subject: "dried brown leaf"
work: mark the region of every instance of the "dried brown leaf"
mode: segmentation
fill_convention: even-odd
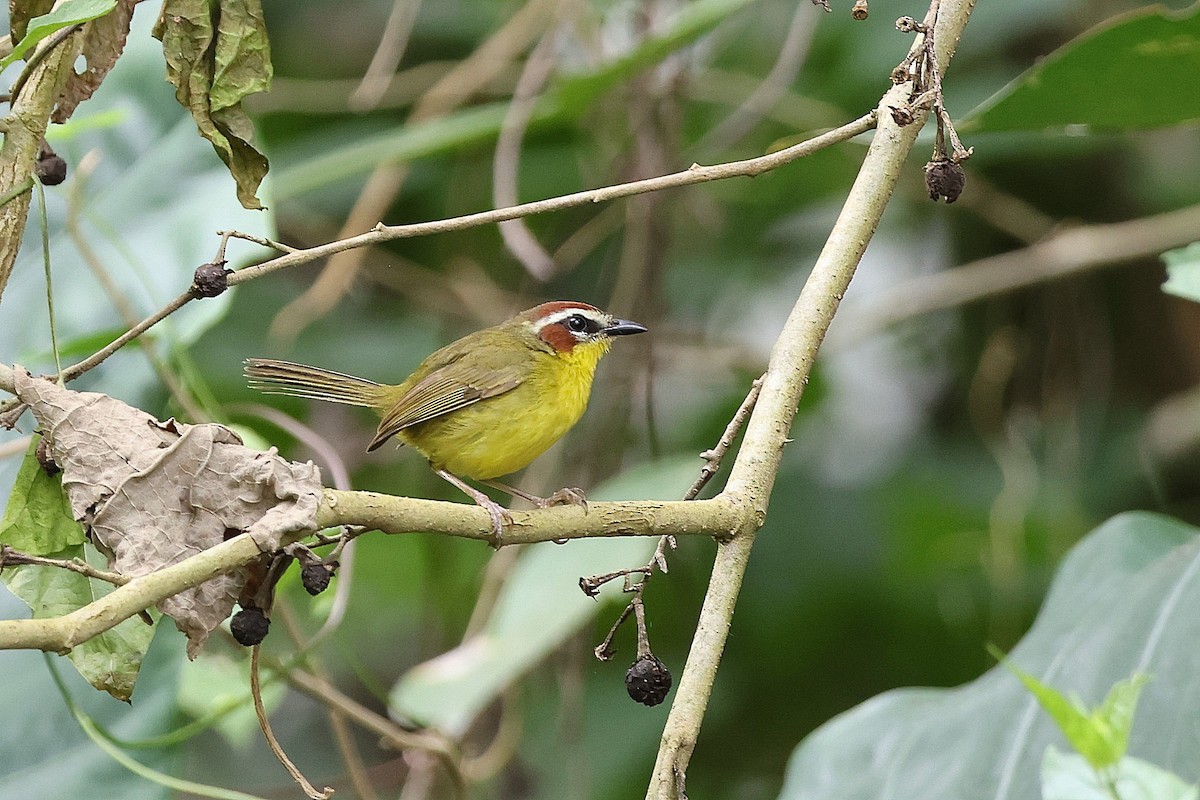
[[[89,527],[93,542],[109,555],[110,568],[133,577],[150,573],[224,541],[229,536],[249,531],[264,554],[278,549],[285,534],[312,530],[322,487],[316,466],[285,461],[272,451],[265,453],[246,448],[232,431],[216,424],[186,425],[170,420],[163,422],[103,394],[70,391],[19,369],[14,373],[18,397],[30,407],[51,444],[75,517]],[[230,613],[247,575],[243,569],[218,577],[162,601],[159,606],[189,638],[188,654],[194,658],[210,632]]]
[[[117,5],[111,12],[88,23],[85,28],[83,48],[81,54],[86,61],[86,69],[81,73],[71,71],[52,116],[52,121],[60,124],[68,120],[78,105],[92,96],[124,50],[134,7],[139,0],[118,0]]]

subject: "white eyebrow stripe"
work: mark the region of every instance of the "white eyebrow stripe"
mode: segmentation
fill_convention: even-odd
[[[555,312],[534,323],[533,329],[535,333],[539,332],[545,327],[552,324],[561,323],[571,316],[579,315],[588,318],[595,322],[602,328],[606,327],[608,323],[607,315],[602,312],[581,308],[570,308]]]

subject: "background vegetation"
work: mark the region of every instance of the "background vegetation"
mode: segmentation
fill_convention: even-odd
[[[775,798],[796,743],[828,719],[894,686],[957,686],[994,665],[984,643],[1010,649],[1030,627],[1056,568],[1083,534],[1118,512],[1147,508],[1197,523],[1197,306],[1163,293],[1160,253],[1190,240],[1175,230],[1116,260],[1097,225],[1148,218],[1200,204],[1195,55],[1183,40],[1164,95],[1134,73],[1105,74],[1115,47],[1082,53],[1093,124],[1063,124],[1052,98],[1004,113],[986,101],[1073,37],[1147,4],[1113,0],[980,2],[944,85],[949,108],[974,152],[963,197],[952,206],[929,202],[917,157],[909,165],[821,354],[752,561],[687,785],[691,797]],[[436,219],[766,152],[872,109],[911,42],[892,23],[926,8],[876,0],[864,22],[837,0],[830,15],[801,2],[415,2],[397,78],[376,98],[361,83],[393,8],[391,2],[264,1],[276,76],[273,90],[246,103],[273,167],[261,194],[269,213],[242,211],[229,178],[163,80],[162,54],[146,34],[155,9],[139,7],[128,53],[100,90],[51,141],[72,167],[71,179],[49,195],[60,338],[77,358],[123,325],[66,226],[73,223],[139,318],[179,292],[216,249],[215,230],[235,227],[303,247],[386,223]],[[239,375],[245,356],[281,356],[387,381],[400,379],[437,345],[547,298],[581,298],[647,324],[653,334],[622,343],[602,367],[591,409],[579,427],[525,475],[525,488],[593,487],[592,497],[680,497],[763,365],[866,150],[855,140],[771,173],[528,219],[528,231],[554,259],[553,275],[536,278],[491,226],[398,242],[246,284],[175,316],[152,342],[180,386],[174,394],[155,376],[144,349],[128,348],[79,382],[166,417],[208,415],[298,458],[329,456],[265,417]],[[668,706],[647,709],[628,701],[622,681],[634,634],[622,630],[614,663],[591,658],[620,607],[608,601],[554,633],[532,609],[554,604],[601,555],[521,571],[518,555],[443,536],[360,538],[344,620],[311,654],[335,685],[371,708],[399,698],[415,708],[446,707],[410,670],[458,645],[495,600],[480,589],[510,579],[498,608],[516,610],[514,680],[471,726],[466,748],[486,754],[475,791],[480,797],[630,797],[643,793]],[[58,698],[39,654],[6,652],[2,660],[10,697],[45,699],[0,729],[0,797],[170,796],[170,790],[124,771],[87,740]],[[199,662],[184,664],[180,635],[162,626],[129,709],[64,674],[71,692],[121,740],[140,740],[203,717],[244,688],[244,650],[217,640]],[[134,756],[161,771],[270,797],[295,792],[262,741],[244,703],[217,724]],[[363,454],[373,421],[350,409],[271,400],[319,434],[358,488],[458,500],[410,451]],[[645,595],[655,653],[676,671],[683,665],[713,555],[711,542],[685,541]],[[27,245],[0,313],[0,361],[50,371],[40,253]],[[313,779],[354,797],[320,704],[275,685],[272,716],[289,752]],[[412,775],[437,775],[420,757],[379,750],[372,734],[355,734],[379,796],[420,796]],[[1014,250],[1018,286],[998,293],[978,270],[957,290],[937,275]],[[1081,269],[1055,278],[1027,248],[1076,225],[1084,234],[1065,245]],[[538,96],[515,163],[500,134],[513,93]],[[299,630],[314,633],[330,611],[289,579],[281,589]],[[497,198],[496,164],[517,169],[516,198]],[[229,257],[240,264],[263,255],[234,243]],[[632,567],[649,542],[614,557]],[[270,640],[281,657],[292,650],[282,630]],[[0,462],[6,490],[19,458]],[[25,613],[5,594],[4,617]]]

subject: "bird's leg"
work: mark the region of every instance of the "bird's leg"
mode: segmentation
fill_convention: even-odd
[[[561,488],[548,497],[540,497],[496,481],[482,481],[487,485],[505,492],[515,497],[520,497],[526,500],[538,508],[545,508],[558,505],[575,505],[580,506],[587,512],[587,497],[581,488]]]
[[[436,474],[459,489],[473,500],[478,505],[487,511],[491,517],[492,525],[492,546],[498,550],[501,544],[504,524],[512,524],[512,519],[508,512],[484,493],[476,489],[446,470],[434,468]]]

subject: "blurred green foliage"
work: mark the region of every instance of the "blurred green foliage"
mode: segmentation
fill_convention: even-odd
[[[1085,532],[1117,512],[1147,507],[1200,523],[1197,417],[1171,412],[1198,381],[1197,307],[1159,292],[1163,268],[1153,257],[972,302],[848,341],[834,327],[802,406],[747,578],[687,782],[690,796],[755,800],[778,795],[792,748],[818,725],[880,692],[903,685],[954,686],[991,667],[984,642],[1010,649],[1027,630],[1062,557]],[[348,291],[293,336],[278,336],[281,311],[295,321],[323,263],[277,274],[180,313],[160,336],[172,365],[214,418],[249,426],[292,458],[318,457],[254,411],[239,371],[245,356],[284,357],[395,382],[440,344],[546,298],[584,299],[648,324],[653,334],[620,345],[601,367],[590,411],[563,444],[532,467],[521,485],[535,491],[600,483],[658,458],[690,459],[715,443],[765,359],[821,245],[865,149],[856,140],[766,175],[527,219],[528,228],[563,267],[547,284],[532,280],[492,226],[396,242],[366,252]],[[410,80],[370,111],[346,110],[393,5],[384,1],[268,0],[264,7],[277,76],[272,94],[245,101],[273,167],[263,193],[270,217],[235,217],[233,184],[180,111],[144,111],[134,98],[171,99],[161,62],[131,54],[71,124],[123,107],[142,128],[82,129],[69,140],[72,165],[94,146],[104,157],[89,200],[121,223],[96,224],[104,256],[145,314],[186,285],[191,271],[216,251],[215,229],[241,226],[300,247],[336,238],[369,173],[385,160],[403,158],[403,181],[381,216],[388,224],[428,220],[492,208],[494,141],[536,31],[507,64],[445,114],[409,123],[414,101],[509,21],[524,4],[507,0],[422,2],[398,69]],[[552,48],[558,62],[521,146],[518,197],[527,200],[758,154],[856,117],[874,106],[911,41],[892,27],[896,15],[924,16],[924,6],[874,3],[868,20],[855,23],[841,0],[825,15],[802,0],[693,3],[712,23],[680,33],[671,23],[687,3],[585,3]],[[1200,203],[1200,137],[1191,123],[1155,130],[976,132],[964,198],[950,207],[928,202],[919,170],[933,139],[925,134],[843,305],[842,316],[863,323],[857,300],[880,297],[910,279],[1019,247],[1033,226],[1132,219]],[[613,663],[591,657],[618,610],[603,604],[584,627],[511,687],[474,725],[466,749],[478,753],[503,729],[509,757],[472,791],[484,798],[624,798],[644,793],[668,704],[648,710],[629,701],[622,682],[635,648],[632,628],[620,631]],[[313,653],[344,692],[379,711],[402,675],[461,643],[495,556],[483,545],[441,537],[366,535],[359,540],[345,620]],[[978,4],[944,85],[951,114],[965,117],[1044,57],[1097,24],[1146,5],[1124,0],[1018,0]],[[355,410],[269,398],[323,436],[349,469],[354,487],[460,501],[413,453],[388,448],[365,455],[373,419]],[[645,593],[653,647],[678,678],[687,654],[715,545],[685,540]],[[146,758],[187,777],[275,797],[295,791],[260,739],[234,743],[212,729]],[[313,781],[353,797],[320,705],[289,691],[273,718],[287,751]],[[35,271],[18,265],[30,284],[6,292],[0,357],[47,369]],[[138,737],[184,721],[160,699],[177,678],[178,635],[160,630],[133,701]],[[181,411],[130,348],[85,380],[164,417]],[[761,119],[725,127],[770,72],[798,12],[802,58]],[[59,305],[71,309],[64,338],[80,341],[119,322],[83,281]],[[380,796],[398,795],[406,763],[361,732],[357,738]],[[330,608],[287,580],[280,590],[303,632],[315,633]],[[235,241],[228,254],[237,266],[262,255]],[[61,782],[36,794],[54,797],[77,784],[64,768]],[[34,796],[6,776],[0,798]],[[280,629],[266,649],[283,657],[292,648]],[[112,159],[133,154],[127,184]],[[41,752],[33,735],[17,743],[24,755]],[[37,663],[20,677],[34,686]]]

